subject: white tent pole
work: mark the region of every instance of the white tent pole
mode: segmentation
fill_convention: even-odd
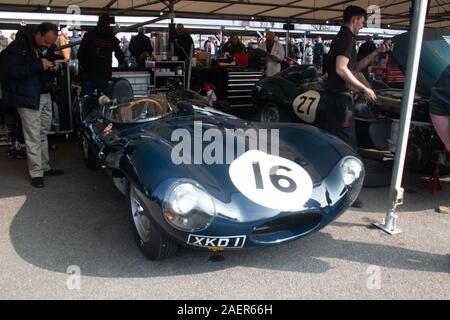
[[[404,96],[401,113],[399,135],[396,150],[393,175],[391,183],[389,202],[389,208],[385,219],[380,223],[374,225],[392,235],[403,232],[397,228],[398,216],[395,211],[397,207],[403,203],[404,188],[401,188],[406,154],[414,100],[417,77],[422,45],[423,35],[427,12],[428,0],[416,0],[414,4],[412,24],[410,32],[409,50],[407,63]]]

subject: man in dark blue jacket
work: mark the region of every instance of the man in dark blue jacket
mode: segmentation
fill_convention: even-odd
[[[141,59],[145,53],[147,57],[151,57],[152,53],[153,53],[153,49],[150,38],[145,35],[145,30],[143,26],[138,29],[138,34],[132,37],[129,44],[129,49],[130,53],[136,62],[137,65],[142,67],[145,66],[145,60]]]
[[[11,43],[5,51],[1,59],[1,69],[5,91],[5,104],[16,108],[21,119],[27,152],[29,172],[34,187],[40,188],[44,186],[43,176],[63,175],[62,170],[55,170],[50,167],[47,136],[50,131],[52,118],[51,82],[60,65],[56,62],[57,57],[54,53],[55,44],[58,34],[58,29],[56,25],[49,23],[43,23],[36,28],[22,27],[16,35],[16,40]]]
[[[195,47],[192,38],[186,31],[183,24],[177,24],[175,31],[175,36],[174,55],[178,57],[180,62],[181,61],[185,61],[189,59],[191,48]]]
[[[315,40],[315,44],[313,50],[313,62],[315,65],[319,65],[322,66],[324,50],[324,45],[322,42],[321,37],[319,37]]]

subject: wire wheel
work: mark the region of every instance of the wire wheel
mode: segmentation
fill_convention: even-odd
[[[145,244],[150,242],[151,234],[151,222],[145,213],[144,207],[141,203],[141,201],[138,196],[136,190],[135,192],[135,187],[132,187],[130,191],[130,202],[131,212],[134,224],[141,241]]]
[[[261,114],[261,122],[280,122],[281,118],[279,107],[273,103],[267,103],[263,108]]]

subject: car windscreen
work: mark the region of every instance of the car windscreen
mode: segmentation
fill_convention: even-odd
[[[122,99],[119,103],[115,101],[111,101],[109,104],[102,106],[102,116],[106,119],[116,123],[141,123],[155,120],[165,116],[171,113],[172,109],[164,95],[150,95],[152,96],[138,98]]]

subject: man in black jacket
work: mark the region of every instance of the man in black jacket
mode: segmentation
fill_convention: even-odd
[[[145,66],[145,60],[141,58],[144,53],[150,58],[153,52],[153,49],[150,38],[145,35],[145,31],[144,27],[138,28],[138,34],[132,37],[130,41],[129,47],[130,53],[135,60],[137,65],[142,67]]]
[[[359,61],[363,59],[376,50],[377,48],[374,42],[373,41],[373,37],[369,34],[366,38],[366,42],[361,45],[358,52],[357,59]],[[369,66],[368,66],[362,70],[362,72],[367,79],[369,79],[369,74],[368,70]]]
[[[44,186],[43,176],[63,175],[62,170],[55,170],[50,167],[47,136],[50,130],[52,118],[51,83],[60,65],[56,62],[57,57],[54,53],[58,32],[57,26],[50,23],[43,23],[34,30],[27,27],[20,28],[16,36],[16,40],[11,43],[5,51],[1,61],[1,66],[5,88],[5,104],[16,108],[21,118],[27,153],[29,172],[34,187],[40,188]]]
[[[186,61],[189,57],[191,49],[194,46],[193,41],[191,36],[186,32],[183,24],[179,24],[176,26],[175,39],[174,50],[175,56],[177,56],[178,57],[180,61]]]
[[[96,89],[98,94],[103,92],[108,84],[112,77],[112,53],[114,52],[119,64],[122,65],[124,60],[124,54],[120,47],[120,41],[116,37],[113,30],[110,26],[110,22],[111,18],[107,15],[100,15],[96,28],[85,35],[79,48],[78,53],[81,80],[82,82],[82,96],[87,95],[93,95]]]

